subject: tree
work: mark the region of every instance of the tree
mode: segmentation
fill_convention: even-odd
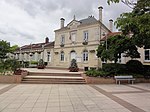
[[[101,43],[98,48],[97,51],[97,56],[101,58],[103,61],[106,60],[115,61],[115,63],[117,62],[120,57],[121,59],[121,55],[123,52],[125,57],[138,58],[140,57],[140,55],[137,50],[137,48],[129,37],[121,35],[117,35],[109,38],[108,37],[107,44],[107,48],[106,46],[106,42],[103,44]]]
[[[119,29],[119,30],[123,32],[124,35],[132,34],[132,39],[135,45],[137,45],[139,47],[150,48],[150,0],[138,0],[136,4],[135,2],[133,5],[133,11],[128,13],[124,13],[119,16],[121,17],[118,17],[116,22],[115,23]],[[108,0],[108,3],[113,2],[117,3],[121,1],[121,2],[125,2],[129,4],[130,4],[132,0]]]
[[[136,5],[136,0],[109,0],[107,1],[110,6],[111,1],[113,3],[114,2],[115,3],[119,3],[120,1],[125,4],[131,8]]]
[[[2,60],[6,58],[7,58],[7,53],[11,52],[10,51],[10,43],[7,42],[3,40],[1,40],[0,43],[0,59]]]
[[[16,45],[11,47],[9,42],[2,40],[0,42],[0,69],[3,73],[5,76],[5,72],[11,70],[16,70],[16,68],[21,67],[16,63],[18,63],[17,60],[15,60],[9,59],[8,54],[8,53],[12,53],[15,49],[16,51],[16,48],[19,46]]]

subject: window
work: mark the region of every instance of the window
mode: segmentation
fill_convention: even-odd
[[[144,52],[145,56],[145,61],[150,61],[150,48],[149,50],[145,50],[145,54]]]
[[[83,61],[88,61],[88,51],[86,50],[84,51],[83,52]]]
[[[70,56],[71,60],[74,59],[76,59],[76,52],[75,51],[71,51]]]
[[[84,31],[84,36],[83,40],[87,42],[88,40],[88,31]]]
[[[47,61],[50,62],[51,62],[51,56],[50,52],[47,52]]]
[[[65,44],[65,36],[63,35],[62,34],[60,44],[63,45]]]
[[[62,51],[60,55],[60,60],[63,61],[64,61],[64,52]]]
[[[72,42],[75,42],[76,38],[76,33],[71,33],[71,38]]]

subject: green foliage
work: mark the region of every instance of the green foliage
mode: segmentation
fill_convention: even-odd
[[[2,60],[0,63],[0,71],[4,72],[3,73],[4,76],[6,72],[9,71],[13,71],[14,72],[18,69],[20,69],[21,65],[22,64],[18,63],[20,62],[14,59],[9,59],[5,60]]]
[[[32,64],[38,65],[38,62],[36,61],[30,61],[31,65]]]
[[[139,61],[137,60],[131,60],[126,63],[127,70],[129,73],[138,74],[143,74],[144,70],[143,64]]]
[[[20,65],[18,61],[13,59],[9,59],[8,54],[8,53],[12,53],[18,46],[16,45],[11,47],[9,42],[2,40],[0,42],[0,71],[3,71],[3,74],[4,76],[7,71],[14,71],[19,68],[20,68]]]
[[[38,63],[38,66],[44,66],[44,60],[42,59],[40,59]],[[34,64],[36,63],[38,62],[34,62]]]
[[[119,3],[120,0],[107,0],[107,2],[110,6],[111,1],[113,3],[114,2],[115,3]]]
[[[78,66],[75,59],[72,59],[71,62],[71,64],[69,68],[70,72],[78,72],[79,68],[78,70]]]
[[[103,65],[102,70],[105,72],[109,73],[109,75],[114,76],[112,75],[121,74],[126,74],[126,66],[123,64],[111,63],[107,63]]]
[[[12,53],[18,48],[20,47],[17,45],[12,45],[14,46],[10,47],[10,52]]]
[[[93,69],[86,71],[85,74],[90,77],[105,77],[109,76],[109,73],[107,72],[105,72],[101,70],[102,71],[96,70],[91,70]]]
[[[126,57],[137,58],[141,57],[140,56],[139,51],[138,53],[137,48],[129,37],[121,35],[118,35],[108,38],[107,43],[107,50],[106,47],[106,41],[104,44],[100,44],[97,50],[97,56],[101,58],[102,60],[106,60],[115,61],[115,63],[117,62],[120,57],[121,59],[121,53],[124,53]]]
[[[38,63],[38,64],[37,68],[40,69],[44,69],[45,67],[44,60],[42,59],[40,59]]]
[[[119,16],[121,17],[118,17],[116,22],[115,23],[119,29],[119,30],[123,32],[124,35],[127,35],[132,33],[133,34],[132,36],[134,44],[138,46],[138,47],[142,47],[144,46],[146,48],[150,48],[150,0],[138,0],[136,4],[133,5],[133,11],[128,13],[124,13]],[[116,2],[114,3],[121,1],[119,0],[108,0],[108,3],[112,2]],[[126,0],[122,0],[121,0],[122,2]],[[129,2],[126,3],[129,5]],[[128,1],[130,0],[127,0]]]
[[[11,68],[13,72],[14,70],[14,72],[19,69],[20,69],[21,65],[19,61],[15,59],[11,60],[11,61],[10,65],[11,63]]]
[[[1,59],[6,59],[8,57],[7,54],[8,53],[10,52],[10,43],[6,42],[8,41],[1,40],[0,43],[0,59],[3,60]]]

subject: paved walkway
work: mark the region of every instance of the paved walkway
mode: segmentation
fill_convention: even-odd
[[[125,85],[117,85],[113,84],[103,85],[69,85],[49,84],[0,84],[0,112],[150,112],[150,84],[145,84]]]

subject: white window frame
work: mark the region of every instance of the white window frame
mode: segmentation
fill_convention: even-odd
[[[86,42],[88,41],[88,31],[84,31],[83,34],[83,41]]]
[[[150,49],[145,49],[144,52],[144,62],[150,62]],[[146,57],[145,52],[148,51],[149,52],[147,57],[149,58],[147,60]]]
[[[61,51],[60,56],[60,61],[63,61],[61,62],[65,61],[65,55],[63,51]]]
[[[87,62],[89,60],[88,51],[86,50],[84,51],[83,52],[83,62]]]
[[[49,52],[47,52],[47,62],[51,62],[51,53]]]

